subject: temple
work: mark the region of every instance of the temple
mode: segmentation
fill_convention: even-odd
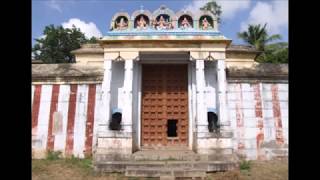
[[[45,150],[61,150],[65,156],[72,155],[80,157],[93,156],[95,168],[101,171],[113,171],[124,172],[128,175],[144,176],[147,172],[155,177],[160,176],[162,171],[155,172],[150,169],[140,172],[138,166],[145,167],[151,163],[153,167],[169,165],[174,169],[177,165],[188,164],[197,170],[196,174],[204,172],[230,170],[238,167],[239,158],[254,159],[271,159],[277,157],[287,156],[288,136],[288,117],[287,112],[288,96],[287,65],[258,64],[255,60],[260,52],[249,46],[233,45],[230,40],[219,31],[217,17],[211,13],[204,11],[196,15],[184,10],[175,13],[164,5],[152,12],[141,9],[133,12],[131,16],[126,12],[118,12],[112,18],[109,30],[100,40],[98,44],[84,45],[79,49],[73,51],[77,63],[57,65],[33,64],[33,97],[33,156],[41,157]],[[184,170],[181,177],[186,177],[189,171]],[[167,170],[171,173],[177,173],[172,170]],[[52,109],[52,101],[56,102]]]

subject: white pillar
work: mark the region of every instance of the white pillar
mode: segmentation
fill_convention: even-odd
[[[217,71],[218,89],[218,107],[219,121],[222,126],[221,128],[223,129],[227,129],[229,128],[226,128],[230,126],[230,122],[228,122],[227,114],[227,110],[226,101],[227,103],[226,96],[226,84],[227,84],[226,80],[225,61],[226,60],[220,59],[218,60],[217,61]]]
[[[104,75],[102,85],[102,92],[103,106],[102,108],[105,113],[103,113],[103,121],[99,123],[98,130],[98,132],[104,132],[108,130],[108,125],[110,118],[110,100],[111,94],[110,87],[111,89],[112,64],[112,60],[105,59],[104,62]]]
[[[130,60],[125,60],[125,62],[124,69],[125,67],[124,76],[124,101],[125,99],[122,116],[124,129],[127,132],[132,132],[132,107],[133,105],[132,100],[132,96],[133,78],[133,61],[132,59]]]
[[[213,29],[216,31],[218,31],[218,27],[219,29],[218,25],[219,26],[217,18],[216,17],[213,21]]]
[[[208,124],[207,119],[207,108],[205,104],[204,94],[205,92],[205,79],[204,64],[204,60],[196,60],[196,79],[197,103],[197,132],[204,132],[204,130],[208,130],[206,125]]]

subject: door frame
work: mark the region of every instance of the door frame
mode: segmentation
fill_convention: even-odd
[[[137,72],[138,78],[137,86],[138,96],[138,103],[137,124],[137,128],[138,138],[136,142],[138,143],[138,149],[140,150],[142,149],[142,145],[141,141],[142,137],[142,127],[141,129],[142,119],[141,115],[142,111],[142,69],[144,64],[175,64],[187,64],[188,87],[188,142],[186,147],[189,151],[193,149],[194,139],[193,134],[194,136],[194,131],[195,127],[193,127],[195,123],[195,116],[194,112],[195,108],[194,106],[196,102],[195,102],[193,97],[195,93],[195,88],[192,82],[194,78],[194,73],[195,69],[194,65],[195,64],[190,61],[173,61],[169,63],[168,62],[154,61],[149,62],[151,61],[146,62],[140,61],[137,66],[138,74]]]

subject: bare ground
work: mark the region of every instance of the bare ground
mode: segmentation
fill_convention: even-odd
[[[260,161],[252,161],[250,164],[250,169],[248,170],[240,170],[224,172],[210,173],[208,173],[207,178],[208,176],[208,180],[257,180],[288,180],[288,162],[287,158],[282,160]]]
[[[60,159],[56,160],[32,160],[32,179],[35,180],[127,180],[160,179],[158,178],[144,178],[126,177],[122,174],[117,173],[99,174],[94,173],[91,167],[91,160],[67,159]],[[224,172],[212,173],[208,173],[207,178],[209,180],[288,180],[288,160],[273,160],[271,161],[253,161],[249,164],[250,168],[246,170],[239,170]]]

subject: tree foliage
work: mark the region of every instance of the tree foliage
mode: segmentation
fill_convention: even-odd
[[[275,43],[267,45],[266,45],[264,53],[257,59],[258,62],[273,63],[288,63],[289,59],[288,58],[288,43],[286,42],[278,42],[280,43]]]
[[[250,25],[248,26],[248,30],[243,32],[240,32],[237,34],[239,38],[243,39],[243,40],[249,44],[254,46],[257,50],[264,51],[265,45],[270,42],[276,40],[281,39],[281,37],[279,34],[269,35],[267,32],[266,28],[267,24],[264,24],[263,28],[262,26],[261,28],[261,24],[257,24],[259,25]]]
[[[284,42],[280,42],[271,44],[267,44],[275,40],[281,39],[281,36],[278,34],[269,35],[266,29],[267,24],[264,24],[264,27],[259,24],[257,25],[249,25],[247,31],[241,32],[238,33],[238,37],[242,39],[247,43],[253,46],[258,50],[262,52],[258,58],[257,59],[258,62],[273,63],[288,63],[288,43]]]
[[[33,56],[34,59],[41,60],[45,63],[71,63],[75,62],[75,58],[71,51],[80,48],[81,44],[88,43],[96,43],[97,39],[93,37],[90,39],[86,39],[85,35],[79,29],[74,26],[70,29],[71,28],[64,28],[61,26],[47,25],[43,31],[44,37],[35,39],[36,43],[32,49]]]
[[[85,42],[89,44],[93,44],[97,43],[97,38],[95,37],[91,37],[90,39]]]
[[[217,20],[219,24],[221,21],[220,16],[222,12],[221,8],[222,7],[218,5],[215,0],[212,0],[208,2],[207,1],[206,5],[205,5],[201,8],[199,9],[203,11],[208,11],[217,16]]]

